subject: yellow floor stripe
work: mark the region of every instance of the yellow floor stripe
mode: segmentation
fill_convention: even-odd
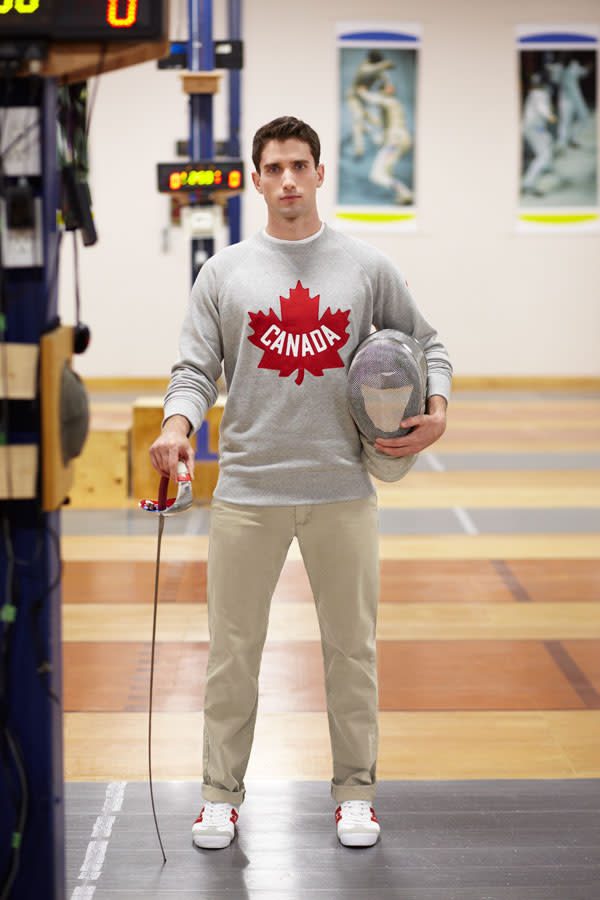
[[[492,604],[430,603],[408,604],[385,603],[380,605],[377,635],[379,640],[517,640],[600,639],[600,617],[597,603],[572,603]],[[150,639],[152,623],[152,605],[150,601],[146,604],[63,604],[63,641],[68,642],[104,641],[111,642],[146,641]],[[159,608],[157,635],[158,642],[196,642],[209,640],[206,604],[164,604]],[[268,636],[271,641],[319,641],[320,637],[315,610],[312,603],[288,603],[272,604]]]
[[[600,508],[600,472],[545,471],[500,471],[428,472],[412,471],[402,481],[390,484],[377,483],[379,505],[385,508],[444,508],[458,506],[473,508]]]
[[[476,441],[471,437],[462,437],[459,429],[455,429],[446,434],[435,446],[435,453],[442,454],[482,454],[489,453],[500,454],[523,453],[531,454],[556,453],[596,453],[600,451],[600,440],[593,436],[575,439],[562,436],[558,434],[550,439],[542,439],[534,433],[525,437],[502,434],[501,436],[489,436],[479,435]]]
[[[600,711],[528,712],[385,712],[380,714],[380,751],[378,774],[379,779],[571,778],[600,778]],[[66,713],[65,718],[65,777],[67,781],[146,780],[146,713]],[[261,715],[259,708],[255,739],[247,778],[330,779],[331,773],[327,713],[292,713]],[[158,780],[201,780],[202,712],[185,713],[156,713],[153,719],[153,775]],[[190,798],[191,813],[198,798]]]
[[[598,558],[600,554],[600,534],[507,534],[503,535],[426,535],[406,536],[384,535],[380,537],[380,558],[385,559],[464,559],[577,559]]]
[[[69,535],[62,538],[62,556],[65,561],[84,561],[88,560],[105,561],[152,561],[156,559],[157,541],[156,536],[122,536],[100,535],[89,536]],[[204,535],[192,536],[170,535],[168,520],[167,520],[162,541],[161,560],[168,561],[207,560],[208,537]]]
[[[447,430],[442,440],[462,429],[477,430],[478,434],[495,433],[502,434],[507,433],[521,436],[530,435],[535,438],[537,431],[541,429],[556,432],[562,428],[560,420],[561,416],[568,420],[569,430],[580,430],[598,435],[598,417],[600,413],[600,404],[595,404],[578,411],[567,405],[561,410],[543,411],[509,410],[503,411],[496,407],[491,415],[486,415],[484,406],[479,410],[467,409],[458,411],[451,407],[448,414]],[[560,435],[564,439],[568,437],[567,433]]]
[[[570,559],[598,558],[600,554],[600,534],[570,534],[436,535],[381,535],[380,540],[380,555],[382,559],[551,559],[557,558]],[[73,536],[62,537],[62,557],[64,561],[155,561],[157,538],[149,536]],[[163,539],[161,559],[168,561],[203,561],[207,559],[208,536],[167,535],[168,524]],[[294,540],[288,555],[289,559],[301,559],[299,548]]]
[[[588,412],[600,411],[600,400],[597,390],[588,396],[575,396],[566,392],[560,396],[532,399],[513,393],[507,398],[498,397],[494,391],[485,391],[481,397],[466,397],[459,391],[454,391],[451,398],[450,413],[459,418],[465,412],[488,413],[485,419],[489,421],[489,412],[493,410],[493,419],[504,416],[515,422],[525,414],[537,418],[544,419],[555,425],[560,422],[559,416],[567,413],[582,414]],[[600,379],[595,382],[600,387]]]

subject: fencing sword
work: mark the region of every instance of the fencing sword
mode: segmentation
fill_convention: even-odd
[[[155,576],[151,653],[148,715],[148,768],[150,797],[156,831],[163,858],[163,865],[167,860],[158,823],[154,798],[152,774],[152,717],[156,635],[161,545],[165,517],[175,515],[186,510],[192,506],[193,500],[191,477],[184,461],[179,461],[177,468],[177,494],[175,498],[167,499],[169,480],[168,476],[162,476],[159,485],[159,494],[157,500],[139,500],[140,509],[158,516],[158,534]]]

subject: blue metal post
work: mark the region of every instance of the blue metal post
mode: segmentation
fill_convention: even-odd
[[[229,70],[229,155],[236,158],[241,156],[240,132],[241,122],[241,70]],[[241,239],[241,196],[230,197],[228,204],[228,214],[230,243],[238,243]],[[241,7],[241,0],[228,0],[228,21],[229,33],[228,37],[232,40],[241,40],[242,34]]]
[[[8,896],[13,900],[30,900],[34,897],[64,900],[65,888],[62,729],[62,695],[59,513],[43,513],[38,498],[30,500],[5,500],[1,502],[2,536],[0,543],[0,605],[14,606],[13,618],[4,616],[0,624],[2,643],[2,763],[0,771],[0,887],[9,879],[14,882]],[[41,333],[56,314],[58,177],[56,149],[57,85],[54,79],[45,79],[40,85],[22,78],[14,88],[12,103],[29,105],[37,90],[40,115],[44,265],[37,268],[4,269],[6,312],[5,340],[16,343],[39,344]],[[34,402],[9,406],[7,444],[40,443],[39,410]],[[18,819],[26,801],[26,823],[21,832]]]
[[[189,0],[188,5],[189,22],[188,67],[189,71],[212,71],[214,66],[212,0]],[[189,155],[192,160],[212,159],[214,155],[213,128],[213,98],[211,94],[191,94],[189,99],[190,117],[190,138]],[[214,253],[214,238],[193,238],[191,244],[191,262],[192,284],[202,264]]]

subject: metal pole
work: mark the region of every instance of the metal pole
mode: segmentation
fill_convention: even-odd
[[[65,884],[62,721],[62,682],[60,556],[60,513],[42,513],[40,499],[1,500],[2,538],[0,546],[0,602],[4,612],[0,628],[4,650],[2,661],[4,693],[2,704],[3,736],[0,778],[0,894],[6,890],[11,900],[29,900],[33,897],[64,900]],[[57,81],[48,77],[36,88],[36,82],[21,78],[12,87],[11,103],[38,106],[40,122],[41,176],[38,194],[42,201],[43,265],[39,267],[7,268],[3,272],[6,312],[5,341],[39,345],[40,336],[57,311],[58,243],[56,216],[59,200],[56,143]],[[9,444],[41,442],[39,415],[34,404],[21,404],[8,413],[7,434],[2,437]],[[19,826],[25,813],[25,827]]]
[[[241,93],[241,70],[229,70],[229,154],[233,157],[240,157]],[[228,204],[228,212],[230,243],[238,243],[241,239],[241,196],[230,197]],[[230,40],[241,40],[242,31],[241,12],[241,0],[228,0],[228,14],[229,36]]]
[[[188,6],[189,16],[188,65],[189,71],[212,71],[214,64],[213,37],[212,0],[189,0]],[[191,160],[212,159],[214,155],[213,130],[213,99],[211,94],[191,94],[189,99],[190,119],[190,131],[189,152]],[[191,242],[191,275],[193,283],[201,267],[214,253],[214,238],[193,238]]]

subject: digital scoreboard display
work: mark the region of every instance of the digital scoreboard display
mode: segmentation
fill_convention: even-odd
[[[142,40],[158,40],[164,37],[166,30],[166,0],[0,0],[0,41],[4,38],[21,38],[53,40]]]
[[[217,160],[192,162],[188,164],[176,163],[164,163],[158,164],[158,191],[164,193],[171,193],[194,192],[205,193],[217,191],[236,191],[244,188],[244,172],[242,160]]]

